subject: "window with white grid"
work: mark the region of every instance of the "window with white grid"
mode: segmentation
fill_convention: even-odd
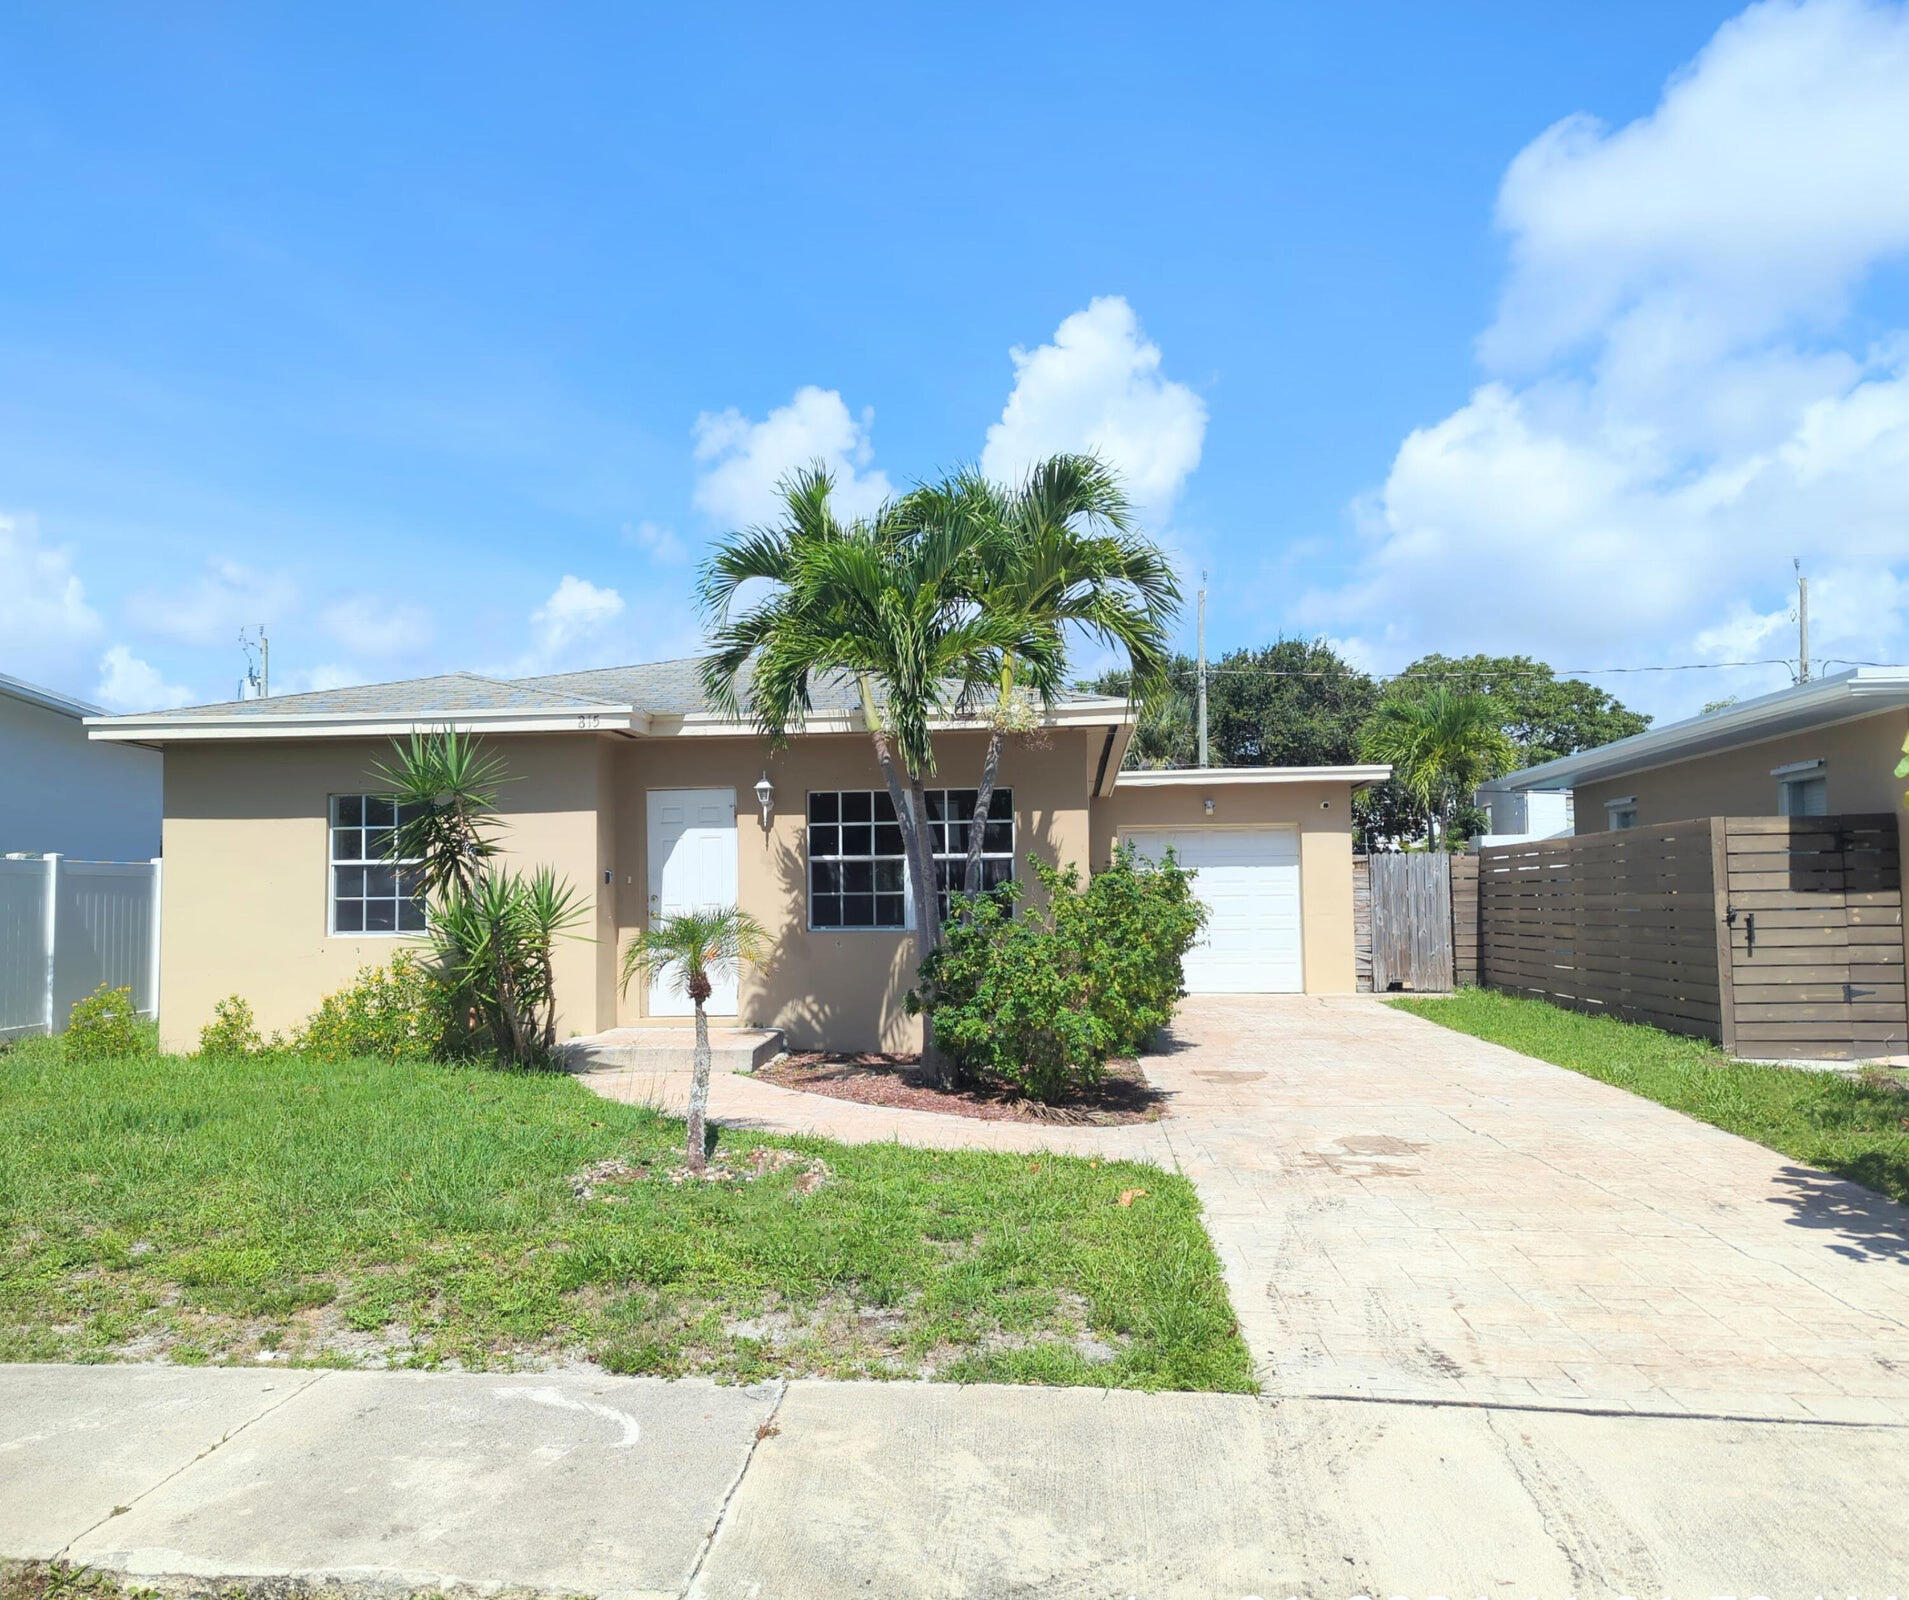
[[[906,861],[892,800],[885,790],[812,791],[808,798],[809,926],[818,930],[902,929],[909,926]],[[975,790],[926,790],[930,847],[935,859],[940,916],[948,917],[950,893],[959,890],[965,878],[969,825],[976,799]],[[1012,791],[996,788],[983,831],[983,888],[992,890],[1014,877],[1014,828]]]
[[[329,865],[330,932],[341,935],[423,933],[426,925],[423,877],[416,861],[394,859],[391,853],[397,828],[415,814],[412,807],[399,807],[390,797],[358,794],[333,796],[331,802]]]

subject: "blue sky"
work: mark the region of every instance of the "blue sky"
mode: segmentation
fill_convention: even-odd
[[[1529,649],[1567,668],[1787,655],[1788,557],[1803,554],[1817,582],[1819,653],[1894,661],[1909,653],[1909,175],[1909,22],[1896,4],[1788,0],[1743,12],[1726,5],[857,8],[408,7],[22,6],[0,23],[0,132],[8,244],[0,256],[0,669],[129,707],[229,695],[240,624],[269,624],[279,689],[455,668],[527,672],[688,652],[697,640],[686,597],[694,556],[713,531],[760,512],[777,472],[815,453],[839,463],[851,503],[971,458],[1005,471],[1047,448],[1099,448],[1130,473],[1158,536],[1213,582],[1212,647],[1320,632],[1380,670],[1427,650]],[[1789,681],[1768,667],[1603,681],[1658,712]]]

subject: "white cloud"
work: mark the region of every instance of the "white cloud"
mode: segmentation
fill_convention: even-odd
[[[322,663],[309,668],[298,669],[282,677],[275,676],[272,687],[275,695],[310,692],[356,686],[378,680],[375,676],[350,665],[338,663]]]
[[[778,483],[791,472],[819,460],[835,474],[835,503],[841,515],[869,515],[894,492],[885,474],[872,468],[872,407],[854,416],[838,391],[804,385],[790,400],[758,423],[734,408],[698,416],[694,426],[694,457],[699,465],[693,500],[697,508],[728,529],[774,520],[779,509]]]
[[[4,641],[5,660],[0,662],[0,670],[32,669],[34,663],[64,661],[73,647],[97,636],[101,619],[86,600],[83,584],[74,570],[68,551],[42,544],[34,519],[0,515],[0,641]]]
[[[1909,192],[1898,154],[1909,142],[1909,11],[1847,0],[1757,6],[1723,29],[1649,116],[1616,132],[1573,118],[1544,134],[1511,164],[1499,214],[1513,235],[1512,264],[1499,316],[1480,346],[1496,373],[1457,412],[1406,437],[1379,494],[1354,517],[1366,547],[1350,584],[1305,595],[1292,614],[1298,625],[1358,636],[1391,667],[1429,648],[1528,650],[1564,667],[1792,656],[1791,556],[1812,574],[1812,653],[1867,661],[1909,656],[1909,595],[1895,570],[1909,561],[1909,337],[1856,338],[1838,318],[1870,270],[1909,251]],[[1601,681],[1653,710],[1688,710],[1720,693],[1765,691],[1788,681],[1781,667]]]
[[[1688,70],[1672,79],[1654,113],[1614,132],[1588,115],[1570,116],[1543,133],[1512,162],[1499,197],[1498,221],[1512,236],[1513,265],[1499,317],[1483,345],[1492,362],[1543,360],[1576,342],[1652,334],[1716,348],[1773,335],[1800,318],[1834,317],[1874,262],[1909,246],[1909,185],[1903,179],[1903,150],[1909,147],[1909,17],[1899,6],[1866,0],[1773,0],[1724,24]]]
[[[1010,351],[1017,378],[1000,420],[988,429],[980,467],[990,477],[1013,482],[1038,460],[1059,452],[1094,453],[1120,472],[1137,507],[1156,526],[1165,521],[1185,481],[1199,463],[1207,417],[1204,403],[1190,387],[1163,376],[1161,348],[1147,340],[1134,311],[1122,296],[1104,296],[1061,321],[1052,341],[1031,351],[1017,346]]]
[[[645,520],[633,525],[625,524],[622,529],[622,540],[659,564],[678,565],[687,559],[688,551],[683,541],[671,527]]]
[[[384,658],[416,653],[430,644],[435,632],[430,614],[423,607],[370,595],[359,595],[335,601],[320,612],[319,621],[335,640],[353,654]]]
[[[234,642],[241,627],[271,626],[295,615],[299,602],[298,589],[286,573],[265,571],[224,558],[213,558],[195,580],[176,590],[144,593],[133,598],[132,607],[137,623],[144,629],[189,644],[205,646]]]
[[[510,671],[512,675],[527,675],[609,663],[590,652],[604,648],[612,625],[625,613],[625,603],[619,592],[566,573],[546,601],[530,614],[531,649]]]
[[[191,703],[194,695],[190,689],[166,682],[160,672],[123,645],[115,645],[108,649],[100,662],[100,676],[94,696],[108,708],[125,711],[146,711],[173,708]]]

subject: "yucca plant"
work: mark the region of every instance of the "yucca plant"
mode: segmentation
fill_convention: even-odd
[[[692,1173],[705,1170],[706,1121],[711,1069],[711,1057],[706,1006],[716,981],[760,960],[768,942],[763,928],[748,914],[733,906],[698,909],[655,918],[624,950],[620,979],[624,991],[638,974],[675,986],[691,1000],[694,1010],[695,1043],[686,1135],[686,1162]]]
[[[373,769],[376,780],[398,802],[400,822],[389,847],[393,859],[416,862],[429,903],[428,936],[439,968],[456,989],[494,1051],[519,1066],[547,1059],[555,1044],[554,944],[583,918],[582,896],[545,865],[526,875],[498,869],[495,808],[498,791],[507,778],[503,762],[475,737],[446,729],[394,744],[394,759]]]
[[[417,862],[428,892],[471,891],[498,850],[493,816],[499,791],[507,776],[503,762],[477,738],[448,728],[428,734],[414,733],[405,745],[394,741],[395,761],[374,765],[373,774],[385,793],[397,802],[401,820],[391,846],[393,858]]]

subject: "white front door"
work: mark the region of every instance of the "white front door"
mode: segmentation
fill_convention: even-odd
[[[651,917],[736,905],[738,890],[738,849],[734,788],[697,790],[648,790],[648,904]],[[676,984],[652,982],[647,1007],[652,1016],[693,1015],[694,1005]],[[734,1015],[737,1010],[737,975],[733,972],[717,976],[707,1008],[711,1014]]]
[[[1188,993],[1294,993],[1303,991],[1301,896],[1298,829],[1287,827],[1249,828],[1214,827],[1183,830],[1130,830],[1123,835],[1144,856],[1158,861],[1170,846],[1181,866],[1197,871],[1193,891],[1208,908],[1211,916],[1201,939],[1187,954],[1182,967]]]

